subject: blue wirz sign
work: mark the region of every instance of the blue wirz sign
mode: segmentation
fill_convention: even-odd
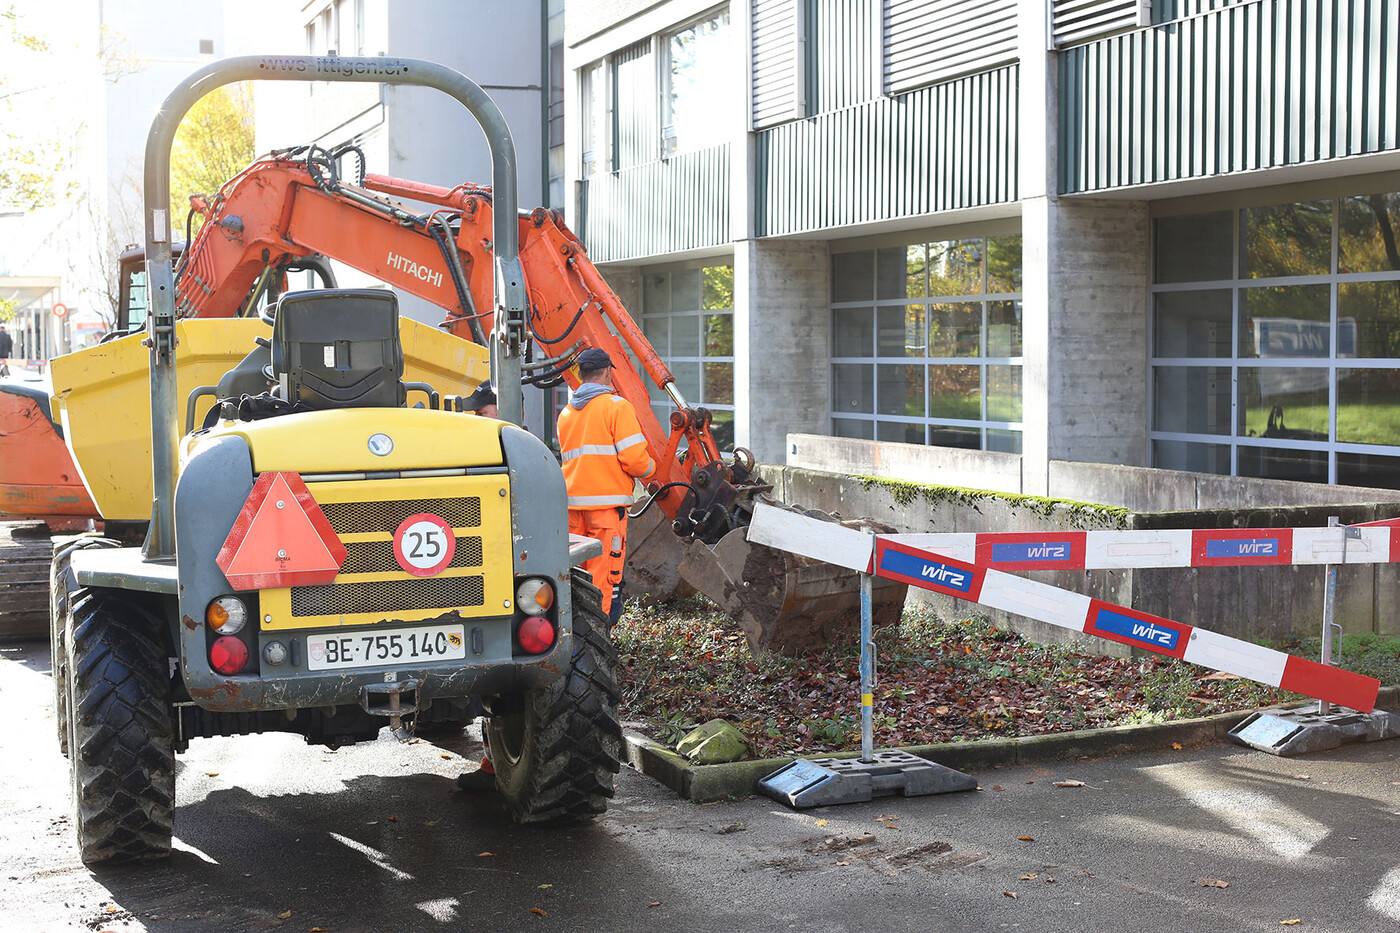
[[[1094,621],[1094,628],[1102,632],[1108,632],[1159,650],[1174,651],[1181,633],[1174,629],[1105,609],[1100,609]]]
[[[1030,541],[1032,542],[992,543],[992,563],[1019,563],[1041,561],[1059,561],[1070,560],[1072,553],[1072,543],[1063,541]]]
[[[881,557],[880,568],[907,577],[927,581],[932,584],[965,593],[970,593],[973,585],[974,575],[972,571],[948,565],[940,562],[890,549],[886,549]]]
[[[1278,556],[1280,552],[1279,538],[1225,538],[1223,539],[1208,539],[1206,543],[1206,558],[1271,557]]]

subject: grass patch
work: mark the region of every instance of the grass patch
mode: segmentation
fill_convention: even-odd
[[[876,746],[894,747],[1000,736],[1025,736],[1146,722],[1160,722],[1282,703],[1295,696],[1242,679],[1222,679],[1208,670],[1169,658],[1110,658],[1067,647],[1039,645],[979,620],[944,621],[928,613],[909,611],[898,626],[876,631],[877,675],[874,732]],[[738,626],[701,597],[647,609],[629,608],[614,634],[621,662],[622,716],[659,740],[673,742],[691,728],[713,718],[725,718],[746,734],[758,758],[860,749],[858,643],[830,645],[822,654],[798,659],[774,655],[753,656]],[[1400,682],[1400,670],[1382,681]]]

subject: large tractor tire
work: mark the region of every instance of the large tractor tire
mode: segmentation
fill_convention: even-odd
[[[166,857],[172,848],[175,777],[172,722],[169,703],[168,653],[163,646],[163,620],[137,595],[116,590],[86,589],[73,593],[65,634],[68,678],[69,759],[75,807],[75,825],[82,862],[89,864],[129,862]]]
[[[56,539],[53,545],[54,554],[50,568],[49,599],[51,669],[55,695],[55,715],[57,735],[61,753],[66,757],[68,753],[69,726],[67,716],[69,687],[67,679],[67,667],[65,629],[68,608],[69,570],[72,554],[81,549],[118,547],[120,542],[92,534]]]
[[[496,774],[496,783],[514,820],[521,823],[572,822],[589,819],[606,811],[606,800],[614,796],[613,775],[619,771],[622,731],[617,709],[616,652],[607,634],[607,619],[601,608],[601,594],[582,571],[574,569],[572,586],[573,614],[572,658],[568,672],[542,688],[498,700],[487,723],[491,758]]]

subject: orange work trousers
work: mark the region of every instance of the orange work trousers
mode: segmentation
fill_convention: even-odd
[[[606,507],[594,509],[569,509],[569,532],[599,540],[603,545],[603,554],[584,562],[582,566],[590,575],[602,594],[602,610],[612,624],[617,623],[612,611],[615,603],[620,611],[621,605],[621,590],[626,553],[626,509],[619,507]]]

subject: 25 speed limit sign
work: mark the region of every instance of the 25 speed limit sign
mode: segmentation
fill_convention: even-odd
[[[398,563],[406,573],[422,577],[435,575],[450,565],[455,553],[455,537],[450,526],[443,518],[431,513],[420,513],[407,517],[397,529],[393,541],[393,552]]]

